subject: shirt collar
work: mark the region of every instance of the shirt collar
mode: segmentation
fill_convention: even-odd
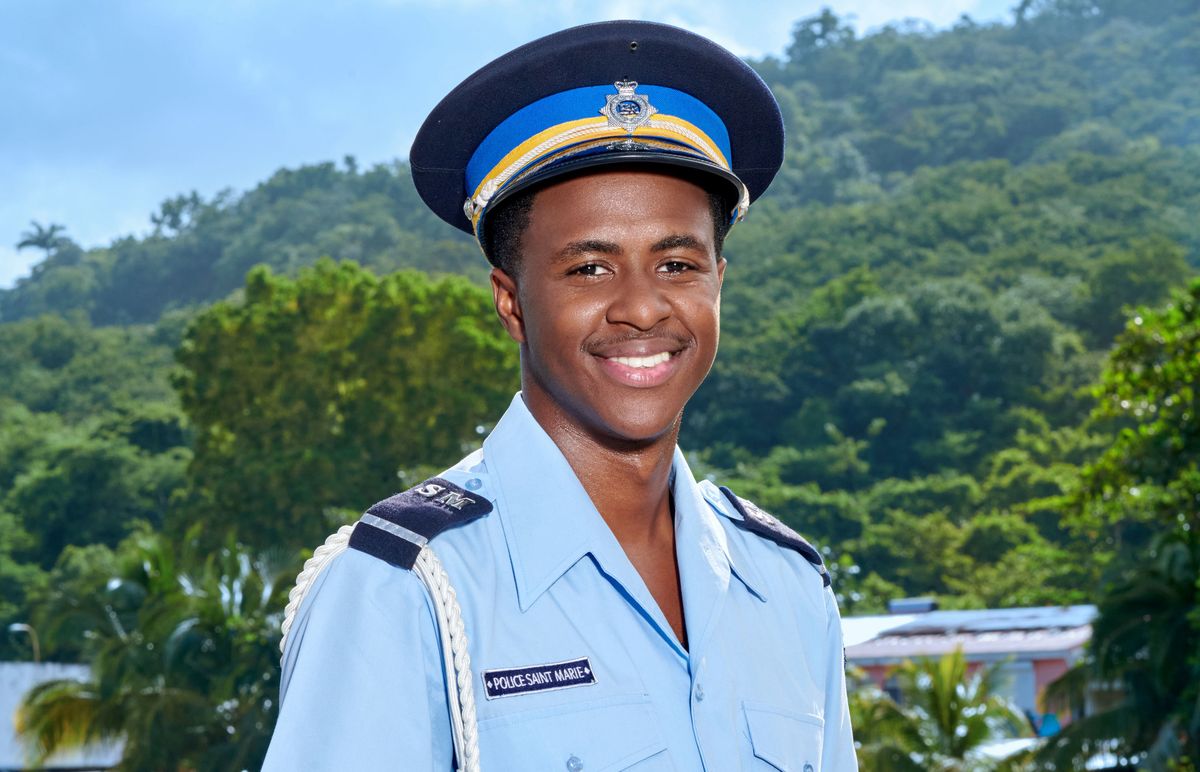
[[[590,551],[606,532],[609,540],[615,541],[562,453],[534,418],[518,393],[501,419],[483,443],[484,457],[497,501],[497,510],[509,551],[521,610],[525,610],[563,574]]]
[[[751,592],[762,601],[768,600],[764,591],[766,584],[745,543],[745,532],[736,526],[730,526],[735,537],[727,539],[727,547],[733,572]],[[695,486],[699,494],[707,504],[706,510],[718,512],[727,519],[740,521],[744,518],[730,503],[721,492],[717,485],[708,480],[704,480]],[[727,534],[727,529],[722,528],[723,532]]]
[[[519,392],[482,446],[497,505],[497,511],[509,551],[521,610],[527,610],[533,602],[584,556],[590,554],[607,570],[629,561],[560,450],[533,417]],[[726,533],[708,505],[681,452],[676,448],[672,469],[677,523],[681,517],[693,518],[702,540],[715,546],[714,560],[718,557],[761,600],[760,581],[740,556],[736,566]]]

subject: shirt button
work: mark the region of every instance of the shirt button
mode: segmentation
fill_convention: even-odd
[[[579,772],[583,769],[584,765],[581,759],[574,755],[569,757],[566,763],[567,772]]]
[[[704,697],[704,691],[701,684],[697,683],[695,686],[694,692],[695,700],[699,702],[703,701]]]

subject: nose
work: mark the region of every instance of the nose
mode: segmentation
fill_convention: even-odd
[[[613,291],[606,315],[606,319],[610,324],[627,325],[643,331],[652,329],[671,315],[672,307],[665,292],[667,288],[654,274],[639,271],[626,274],[623,281],[614,282]]]

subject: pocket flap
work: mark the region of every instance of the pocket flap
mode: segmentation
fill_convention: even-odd
[[[795,712],[762,704],[743,703],[754,756],[782,772],[820,772],[824,722],[820,716]]]

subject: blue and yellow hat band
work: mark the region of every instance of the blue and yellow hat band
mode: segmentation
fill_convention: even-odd
[[[462,208],[477,236],[487,207],[531,178],[549,176],[549,171],[561,166],[596,162],[614,153],[640,160],[676,162],[713,169],[736,185],[738,203],[731,213],[731,220],[741,219],[749,203],[749,193],[732,170],[730,139],[725,125],[713,110],[694,97],[673,88],[622,81],[610,85],[579,87],[545,97],[525,106],[497,125],[478,146],[465,167],[465,183],[468,196]]]

